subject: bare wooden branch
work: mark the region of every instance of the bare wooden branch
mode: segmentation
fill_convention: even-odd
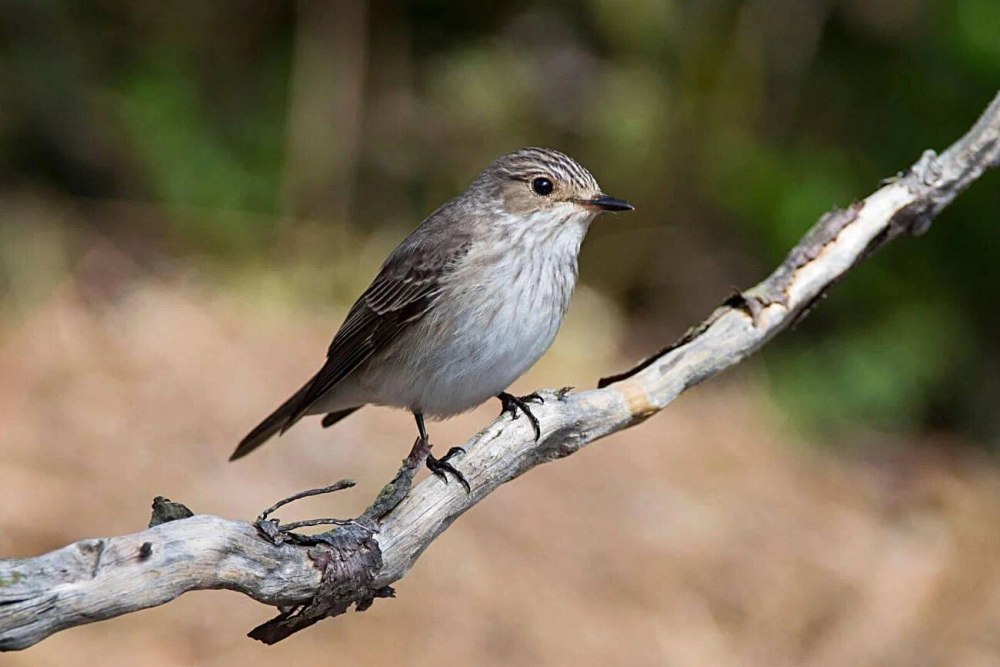
[[[740,362],[805,313],[825,291],[879,247],[903,233],[925,233],[934,217],[988,168],[1000,165],[1000,94],[966,135],[939,156],[927,150],[916,164],[864,200],[824,216],[765,281],[727,301],[680,340],[626,373],[603,380],[599,389],[575,393],[542,391],[545,402],[532,408],[542,425],[542,438],[536,443],[528,420],[502,417],[464,444],[467,453],[457,461],[472,487],[471,494],[432,475],[406,493],[420,452],[415,452],[368,512],[313,539],[289,535],[264,517],[256,524],[203,515],[168,520],[140,533],[118,537],[85,540],[36,558],[0,561],[0,650],[23,649],[62,629],[162,604],[190,590],[230,588],[281,610],[280,616],[250,634],[270,644],[326,616],[341,613],[352,605],[364,610],[375,598],[392,595],[390,584],[402,578],[428,545],[464,512],[502,485],[541,463],[561,458],[600,438],[640,422],[666,407],[683,391]]]

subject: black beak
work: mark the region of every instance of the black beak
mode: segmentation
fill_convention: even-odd
[[[615,212],[628,211],[634,210],[634,206],[626,201],[609,196],[604,194],[600,194],[589,200],[582,202],[588,205],[597,207],[605,211]]]

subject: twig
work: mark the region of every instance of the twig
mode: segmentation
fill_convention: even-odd
[[[258,521],[262,521],[268,518],[273,512],[282,507],[298,500],[319,495],[331,493],[353,487],[357,484],[354,480],[344,479],[332,485],[324,487],[306,490],[292,495],[277,502],[262,512],[258,517]]]

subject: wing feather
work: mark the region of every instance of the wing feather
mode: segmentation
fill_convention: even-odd
[[[451,249],[400,246],[386,262],[373,282],[352,307],[340,329],[330,344],[325,364],[307,385],[298,397],[297,404],[286,420],[282,432],[302,417],[309,407],[376,353],[384,349],[422,318],[431,308],[440,294],[443,282],[459,260],[467,253],[471,245],[467,240],[451,244]]]

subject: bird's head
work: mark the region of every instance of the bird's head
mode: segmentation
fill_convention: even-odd
[[[576,224],[586,226],[600,213],[606,211],[616,212],[634,210],[630,203],[604,194],[592,174],[572,158],[556,150],[541,148],[522,148],[499,158],[482,171],[466,193],[503,218],[535,226],[550,228]]]

